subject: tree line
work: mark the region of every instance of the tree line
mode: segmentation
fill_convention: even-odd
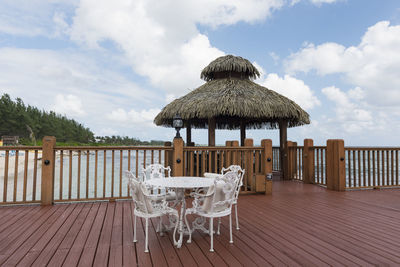
[[[0,136],[12,135],[13,136],[19,136],[20,140],[20,144],[29,145],[33,145],[40,144],[43,136],[55,136],[58,144],[79,145],[85,144],[98,145],[162,145],[163,141],[157,141],[143,142],[137,139],[133,138],[117,136],[107,137],[95,137],[93,132],[82,124],[72,119],[69,119],[65,116],[56,113],[52,111],[48,112],[39,109],[29,105],[25,105],[21,98],[17,98],[14,102],[7,93],[0,97]]]

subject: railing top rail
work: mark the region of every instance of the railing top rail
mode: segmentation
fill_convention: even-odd
[[[260,151],[264,148],[260,147],[245,147],[239,146],[235,147],[217,146],[218,147],[200,146],[197,146],[193,147],[184,147],[183,150],[186,151],[198,151],[202,150],[215,151],[225,150],[240,151],[249,151],[260,150]]]
[[[326,149],[326,146],[310,146],[311,149]]]
[[[166,150],[170,151],[174,149],[172,147],[164,146],[57,146],[53,148],[55,149],[53,150]]]
[[[345,150],[359,150],[363,151],[370,150],[400,150],[400,147],[345,147]]]
[[[0,150],[40,150],[43,148],[40,146],[2,146],[1,145]]]

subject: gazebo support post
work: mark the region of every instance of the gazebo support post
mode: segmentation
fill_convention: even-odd
[[[191,127],[190,123],[187,123],[186,128],[186,146],[192,146],[191,130]]]
[[[215,134],[216,122],[215,118],[209,118],[208,121],[208,146],[215,146]]]
[[[287,127],[288,123],[285,119],[285,121],[281,120],[283,121],[279,121],[280,139],[280,167],[283,180],[289,179],[288,178],[288,171],[287,166],[288,166],[287,162],[288,160],[287,141]]]
[[[241,121],[240,126],[240,132],[241,142],[241,146],[245,146],[246,132],[246,123],[243,121]]]

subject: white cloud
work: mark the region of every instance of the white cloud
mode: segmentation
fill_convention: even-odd
[[[151,91],[143,89],[129,79],[111,69],[100,68],[97,60],[102,60],[100,55],[93,58],[81,53],[75,52],[70,50],[57,52],[46,50],[7,48],[0,48],[0,94],[7,93],[13,98],[20,97],[26,103],[48,111],[53,110],[66,115],[70,118],[75,118],[97,133],[106,126],[104,122],[105,115],[121,107],[128,108],[134,105],[140,108],[146,108],[157,107],[160,102],[164,103],[164,95],[158,95],[156,91]],[[105,55],[110,62],[112,66],[112,57]],[[114,124],[115,129],[119,129],[120,125]]]
[[[84,43],[93,48],[100,47],[103,40],[112,40],[126,56],[129,63],[136,73],[149,78],[154,86],[164,89],[169,94],[180,96],[203,83],[199,78],[201,70],[212,60],[224,53],[210,44],[208,37],[198,31],[196,24],[200,24],[215,27],[222,25],[231,25],[241,21],[252,23],[262,20],[269,16],[273,10],[281,8],[286,2],[282,0],[268,0],[234,1],[228,0],[216,1],[212,0],[202,1],[158,1],[154,0],[140,1],[120,1],[116,2],[92,0],[80,1],[71,29],[71,38],[80,43]]]
[[[143,109],[144,110],[137,111],[133,109],[126,111],[121,108],[117,108],[119,109],[114,110],[109,114],[105,117],[111,121],[114,121],[128,124],[132,123],[134,124],[145,125],[149,127],[154,126],[153,121],[155,117],[161,110],[159,109],[147,109],[149,110]]]
[[[320,101],[318,99],[307,85],[303,81],[290,76],[291,75],[285,75],[281,79],[277,74],[273,73],[267,75],[266,79],[262,83],[262,85],[279,93],[285,96],[294,101],[298,104],[304,109],[308,110],[313,108],[316,106],[320,105]]]
[[[334,3],[339,1],[341,0],[310,0],[312,3],[317,5],[326,4],[324,3],[329,4]]]
[[[363,91],[360,88],[352,90],[346,93],[334,86],[330,86],[322,89],[323,94],[331,101],[335,104],[335,115],[336,115],[334,119],[329,119],[331,129],[339,129],[342,131],[353,134],[356,133],[362,133],[362,131],[374,129],[375,125],[374,121],[377,117],[373,118],[371,111],[362,107],[362,103],[351,101],[354,96],[354,92],[358,92],[357,100],[361,100],[359,93]]]
[[[315,71],[320,75],[337,74],[335,73],[344,74],[348,82],[355,86],[365,89],[365,98],[369,103],[377,106],[384,105],[390,105],[397,106],[400,100],[400,91],[397,87],[400,82],[400,75],[398,75],[400,68],[400,25],[393,26],[387,21],[382,21],[369,28],[362,38],[360,45],[347,47],[336,43],[326,43],[316,46],[312,44],[308,44],[298,52],[291,55],[286,61],[286,70],[290,73]]]
[[[55,103],[51,110],[53,110],[58,113],[63,114],[67,114],[70,116],[80,116],[85,114],[85,112],[83,109],[82,105],[82,101],[78,96],[74,95],[67,95],[57,94],[55,99]]]
[[[77,5],[77,0],[31,0],[27,1],[23,0],[2,0],[0,3],[0,10],[2,10],[0,17],[0,33],[4,33],[13,35],[28,36],[32,37],[35,36],[43,36],[50,37],[59,36],[61,23],[59,9],[70,11]]]
[[[319,99],[315,96],[313,91],[301,80],[295,78],[289,75],[284,75],[284,77],[279,77],[279,74],[271,73],[265,76],[265,71],[260,65],[253,61],[253,65],[258,69],[260,73],[260,77],[258,82],[269,89],[273,90],[280,94],[285,96],[294,101],[304,109],[311,109],[315,107],[320,105]]]

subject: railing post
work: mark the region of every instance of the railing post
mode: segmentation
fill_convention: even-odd
[[[237,151],[232,151],[232,156],[231,161],[232,159],[232,164],[237,165],[241,165],[239,154],[240,153],[236,150]],[[231,141],[231,147],[235,147],[238,148],[239,146],[239,141],[235,140],[233,141]]]
[[[265,192],[265,194],[271,194],[272,192],[272,180],[268,179],[267,180],[267,175],[272,174],[273,170],[273,163],[272,140],[270,139],[262,139],[261,142],[262,151],[261,154],[261,175],[256,175],[256,192]]]
[[[284,149],[284,153],[283,160],[284,158],[283,166],[284,168],[283,172],[284,176],[283,179],[285,180],[289,180],[293,178],[292,165],[292,152],[293,142],[289,141],[286,142],[286,148]]]
[[[245,176],[247,176],[247,179],[245,179],[247,183],[245,186],[250,186],[251,190],[251,191],[255,191],[255,187],[253,179],[253,151],[249,150],[244,153],[245,157],[244,164],[245,162]],[[244,141],[244,146],[247,147],[253,147],[253,139],[247,138]]]
[[[297,142],[292,142],[292,173],[291,177],[294,179],[299,179],[299,177],[297,177],[297,146]]]
[[[314,149],[310,148],[313,146],[313,140],[311,139],[304,139],[303,163],[303,182],[307,184],[313,184],[314,182],[314,167],[315,169],[314,162]]]
[[[54,150],[56,143],[56,138],[52,136],[46,136],[43,138],[42,153],[42,166],[41,189],[41,205],[52,205],[54,200],[54,166],[55,154]]]
[[[173,169],[173,175],[176,176],[183,176],[184,174],[184,167],[183,160],[184,156],[183,153],[183,149],[184,143],[182,138],[174,138],[173,143],[173,165],[172,163]]]
[[[344,191],[346,186],[345,167],[345,159],[344,140],[338,139],[331,139],[327,141],[327,160],[326,164],[327,172],[327,188],[330,190],[340,191]]]
[[[231,165],[231,160],[232,156],[231,156],[232,154],[230,150],[227,150],[226,153],[225,160],[224,158],[225,163],[223,167],[225,167],[225,168]],[[226,141],[225,144],[226,147],[231,147],[232,142],[230,141]]]

